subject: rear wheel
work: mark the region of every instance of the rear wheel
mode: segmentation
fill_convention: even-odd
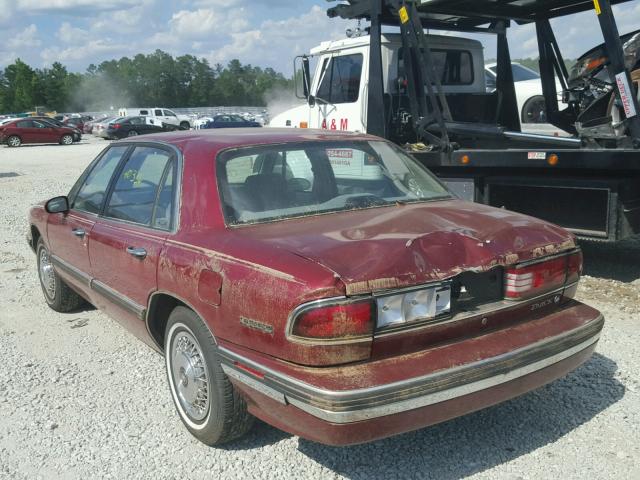
[[[16,136],[10,136],[7,140],[7,145],[10,147],[19,147],[22,143],[20,137]]]
[[[138,136],[138,132],[134,130],[130,130],[132,131],[129,131],[127,136],[129,137],[133,137]]]
[[[63,135],[60,141],[61,144],[64,145],[72,145],[73,143],[73,136],[71,135]]]
[[[170,390],[177,410],[185,426],[198,440],[210,446],[222,444],[240,437],[249,430],[253,422],[253,418],[247,411],[246,403],[224,373],[221,367],[214,338],[204,322],[191,310],[184,307],[176,307],[169,317],[165,334],[165,362]]]
[[[59,276],[55,271],[51,262],[50,253],[46,247],[42,239],[39,239],[37,246],[37,263],[39,279],[45,299],[50,308],[58,312],[68,312],[76,309],[84,303],[84,299],[71,289]]]

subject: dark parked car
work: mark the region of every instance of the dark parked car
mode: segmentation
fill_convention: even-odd
[[[253,121],[246,120],[242,117],[238,115],[228,115],[218,115],[214,117],[212,121],[207,122],[202,128],[206,129],[221,128],[235,128],[258,127],[263,127],[260,123]]]
[[[63,123],[68,126],[70,126],[76,128],[81,131],[83,131],[85,123],[92,120],[92,117],[86,116],[81,116],[79,117],[70,117],[64,120]]]
[[[75,131],[68,127],[60,127],[48,122],[27,118],[22,119],[18,119],[0,126],[0,143],[6,144],[10,147],[17,147],[23,144],[40,143],[59,143],[65,145],[70,145],[74,143]]]
[[[40,116],[35,117],[30,117],[31,119],[41,121],[47,123],[53,124],[55,126],[62,128],[71,128],[74,132],[74,142],[79,142],[82,137],[82,131],[75,127],[71,125],[64,124],[63,122],[50,117]]]
[[[161,132],[165,131],[161,123],[152,121],[149,117],[140,116],[138,117],[126,117],[116,122],[108,124],[106,135],[110,139],[121,139],[127,137],[134,137],[134,136]]]
[[[512,398],[559,378],[585,362],[595,349],[604,321],[600,312],[573,299],[582,269],[582,255],[571,234],[542,220],[457,199],[425,168],[393,144],[369,135],[307,130],[248,130],[169,133],[111,144],[89,166],[66,196],[54,198],[30,210],[29,242],[36,253],[39,277],[47,304],[60,313],[78,308],[85,299],[110,314],[165,356],[169,387],[178,413],[191,434],[211,446],[239,437],[249,429],[254,416],[291,433],[319,442],[338,445],[366,442],[437,423]]]

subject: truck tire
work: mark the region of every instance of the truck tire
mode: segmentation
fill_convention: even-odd
[[[169,386],[174,403],[183,423],[193,436],[208,446],[219,445],[241,437],[252,427],[254,417],[248,413],[246,403],[224,373],[221,366],[216,343],[209,329],[195,312],[185,307],[179,306],[174,309],[170,315],[166,326],[164,343],[166,368]]]

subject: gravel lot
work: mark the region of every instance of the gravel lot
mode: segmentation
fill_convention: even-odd
[[[631,241],[615,246],[584,244],[587,274],[579,290],[580,299],[604,312],[608,322],[595,356],[578,371],[542,389],[507,403],[433,427],[359,447],[331,448],[309,442],[259,423],[245,440],[217,449],[205,447],[187,433],[175,412],[166,383],[162,359],[103,314],[94,310],[62,315],[47,309],[37,281],[35,258],[25,242],[27,208],[30,204],[66,192],[87,164],[106,144],[92,139],[73,146],[26,146],[15,150],[0,146],[0,368],[0,478],[14,479],[97,478],[272,478],[435,478],[640,478],[640,281],[640,241]],[[5,177],[12,171],[20,176]]]

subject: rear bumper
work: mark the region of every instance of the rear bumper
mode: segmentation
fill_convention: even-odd
[[[566,374],[588,359],[597,344],[604,321],[603,317],[595,310],[575,302],[573,306],[555,314],[557,321],[562,322],[562,317],[571,317],[572,327],[559,334],[540,339],[514,349],[505,344],[503,353],[485,357],[484,352],[495,351],[495,340],[505,341],[493,332],[477,339],[463,340],[450,352],[478,349],[478,360],[460,365],[453,357],[449,363],[456,366],[386,383],[372,384],[366,387],[346,390],[331,389],[312,383],[313,377],[307,374],[303,379],[282,372],[241,355],[224,346],[220,348],[223,369],[232,381],[245,393],[252,413],[266,421],[291,432],[318,442],[339,445],[361,443],[420,428],[495,404],[534,389]],[[420,362],[419,354],[404,359],[389,361],[389,368],[403,369],[401,362]],[[366,363],[359,365],[362,377],[373,376]],[[326,369],[304,369],[318,371],[318,380],[326,376]],[[575,327],[575,314],[582,315],[580,326]],[[525,330],[513,336],[528,335]],[[531,321],[531,328],[536,328],[536,321]],[[340,370],[332,369],[338,376]]]

